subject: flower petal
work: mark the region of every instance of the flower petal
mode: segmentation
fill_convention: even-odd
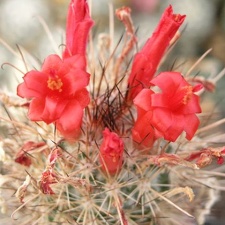
[[[171,111],[167,109],[163,108],[155,108],[153,111],[151,121],[152,125],[158,130],[162,133],[164,134],[172,124],[173,120]]]
[[[179,88],[180,84],[180,83],[183,79],[182,75],[180,73],[176,72],[163,72],[151,80],[151,84],[152,84],[159,87],[163,93],[167,94],[169,96],[173,96],[177,89]]]
[[[153,93],[154,95],[154,92],[152,90],[148,89],[144,89],[135,97],[134,102],[134,103],[137,107],[141,108],[146,111],[150,110],[152,106],[151,101],[151,97]]]
[[[83,115],[83,109],[77,100],[71,100],[67,105],[64,110],[61,116],[57,121],[56,124],[57,128],[63,136],[67,139],[71,139],[76,138],[79,133]]]
[[[202,111],[200,105],[200,101],[199,96],[198,96],[194,94],[193,94],[191,99],[188,101],[187,105],[185,105],[181,108],[180,113],[182,112],[184,114],[188,114],[201,113]]]
[[[45,106],[41,116],[42,120],[48,124],[52,122],[54,122],[60,117],[62,113],[69,101],[69,99],[63,99],[51,97],[47,96],[45,99]]]
[[[53,55],[49,55],[44,61],[42,66],[42,70],[41,71],[47,74],[49,75],[47,76],[57,74],[57,72],[62,65],[62,63],[63,63],[61,58],[57,55],[55,54],[51,54]]]
[[[182,114],[180,115],[175,115],[173,114],[172,116],[171,125],[164,133],[164,139],[170,141],[174,142],[179,136],[183,131],[184,129],[185,118]]]
[[[152,147],[153,144],[156,138],[155,139],[155,134],[154,129],[151,123],[151,117],[152,113],[150,111],[145,114],[145,115],[141,117],[136,121],[132,130],[132,137],[135,142],[139,144],[138,147],[143,148],[148,148]]]
[[[65,87],[66,85],[66,93],[69,95],[73,95],[78,91],[84,88],[88,85],[90,77],[90,74],[86,73],[84,70],[78,69],[74,69],[72,70],[64,76],[64,82],[66,82]]]
[[[184,130],[186,133],[186,137],[189,141],[190,140],[192,139],[194,135],[197,130],[200,123],[199,118],[194,114],[189,114],[191,115],[186,115],[184,119],[185,119],[184,121],[185,125],[184,126]]]
[[[30,120],[35,121],[40,121],[42,120],[42,116],[41,118],[45,105],[45,99],[36,99],[36,98],[32,100],[30,104],[29,109],[28,116]]]
[[[29,98],[36,97],[38,98],[43,96],[46,95],[47,89],[47,78],[46,74],[41,72],[32,70],[26,74],[25,75],[23,79],[24,79],[24,83],[20,84],[18,87],[17,92],[19,96]]]
[[[42,72],[43,72],[49,75],[56,75],[54,74],[58,75],[58,72],[63,63],[62,59],[57,55],[55,54],[51,54],[53,55],[49,55],[44,61],[42,67]],[[69,68],[68,69],[69,71]]]
[[[66,70],[67,68],[72,69],[76,68],[85,70],[86,68],[86,62],[85,55],[75,54],[77,55],[72,56],[68,58],[65,58],[63,61],[63,67],[61,67],[59,73],[64,74],[65,74],[69,71]]]
[[[37,97],[41,97],[42,94],[38,92],[27,88],[26,84],[24,82],[20,84],[17,87],[17,95],[23,98],[28,98]]]
[[[28,116],[33,121],[43,121],[47,123],[48,124],[56,121],[61,115],[68,101],[69,100],[64,100],[64,101],[56,99],[50,98],[51,97],[47,97],[43,99],[33,99],[30,104]]]
[[[74,99],[76,99],[78,101],[82,108],[84,108],[89,104],[90,100],[89,92],[88,92],[86,88],[82,88],[84,89],[80,90],[75,94]]]
[[[166,94],[156,93],[151,95],[151,99],[152,107],[157,107],[168,108],[169,105],[171,100]]]

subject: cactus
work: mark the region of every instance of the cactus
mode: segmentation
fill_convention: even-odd
[[[79,224],[86,225],[115,224],[128,225],[184,224],[203,223],[205,215],[210,212],[210,208],[219,196],[223,174],[206,168],[217,160],[217,165],[222,164],[225,153],[225,145],[210,145],[221,136],[211,136],[213,129],[224,123],[224,119],[211,123],[206,123],[201,112],[202,94],[215,88],[216,81],[224,74],[224,70],[211,81],[198,76],[191,76],[192,70],[182,76],[181,71],[174,70],[158,73],[157,70],[162,59],[179,38],[180,34],[178,30],[185,19],[185,15],[173,14],[172,5],[166,9],[152,37],[147,40],[143,48],[135,54],[135,47],[138,43],[131,17],[131,11],[127,6],[116,10],[116,16],[125,25],[125,33],[116,47],[111,45],[112,36],[107,34],[98,36],[98,40],[93,39],[89,32],[93,24],[89,11],[89,6],[85,0],[71,0],[69,7],[67,20],[65,49],[62,56],[54,55],[47,56],[40,70],[31,70],[25,74],[23,83],[19,84],[17,91],[18,96],[8,95],[4,92],[0,92],[1,106],[1,127],[5,129],[1,136],[0,159],[2,164],[1,175],[0,204],[2,215],[6,214],[1,223],[26,225],[45,224]],[[93,46],[97,41],[97,48]]]

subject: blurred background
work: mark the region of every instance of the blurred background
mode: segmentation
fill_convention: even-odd
[[[164,64],[164,68],[171,68],[174,62],[179,60],[181,64],[184,63],[182,70],[186,72],[200,56],[209,49],[212,48],[212,50],[196,69],[195,74],[199,73],[207,77],[212,77],[219,73],[225,66],[225,0],[181,0],[183,1],[174,0],[91,0],[91,9],[95,24],[94,31],[97,33],[108,32],[109,28],[109,4],[113,5],[114,9],[125,5],[131,7],[134,25],[137,30],[137,35],[139,42],[139,48],[145,43],[146,39],[150,36],[158,22],[161,15],[164,10],[169,4],[173,4],[174,12],[187,15],[185,22],[181,29],[182,36],[178,43]],[[65,31],[66,17],[69,0],[0,0],[0,63],[3,67],[0,71],[0,90],[16,93],[16,87],[26,69],[20,51],[25,52],[31,55],[30,64],[35,67],[40,66],[46,56],[53,53],[60,52],[65,38]],[[208,99],[206,107],[216,107],[220,108],[221,116],[224,116],[225,90],[224,92],[225,78],[219,83],[213,99]],[[223,218],[225,214],[221,205],[222,200],[215,204],[204,225],[220,225],[225,224]],[[115,43],[120,38],[124,31],[122,24],[115,17]],[[12,67],[20,68],[21,72]]]

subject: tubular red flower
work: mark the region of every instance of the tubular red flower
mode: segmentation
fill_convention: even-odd
[[[173,10],[171,4],[164,12],[158,25],[152,35],[148,40],[140,52],[135,55],[131,71],[128,82],[129,88],[130,88],[128,97],[128,101],[133,100],[137,95],[143,88],[150,88],[150,82],[154,75],[156,71],[162,57],[174,36],[185,19],[185,15],[173,14]]]
[[[74,139],[79,133],[83,115],[83,110],[88,104],[90,100],[88,91],[85,89],[89,82],[90,75],[85,71],[86,67],[86,57],[85,59],[87,40],[89,31],[93,24],[93,20],[90,18],[88,5],[86,0],[71,0],[68,12],[66,34],[66,48],[63,54],[63,59],[56,55],[51,55],[47,57],[43,64],[41,71],[29,71],[24,77],[24,82],[18,86],[17,93],[20,97],[31,99],[28,116],[32,121],[43,121],[48,124],[54,122],[57,128],[66,139]]]
[[[102,169],[112,175],[113,175],[118,172],[119,172],[122,166],[123,160],[124,144],[120,137],[115,133],[110,131],[108,128],[105,128],[104,132],[103,130],[103,141],[100,147],[100,163],[102,167]]]
[[[68,11],[67,21],[66,34],[66,48],[63,54],[63,58],[67,58],[77,54],[85,55],[86,53],[86,48],[88,37],[89,32],[94,23],[89,14],[89,8],[87,3],[86,0],[72,0],[70,3]]]
[[[24,82],[18,86],[17,93],[20,97],[27,98],[31,98],[31,103],[30,103],[28,116],[33,121],[45,121],[47,124],[55,122],[58,129],[64,137],[68,139],[76,137],[79,132],[83,114],[83,109],[89,104],[89,94],[86,88],[89,82],[90,75],[84,70],[85,57],[78,55],[62,60],[58,55],[51,55],[46,58],[43,64],[41,71],[35,71],[33,70],[27,73],[24,77]]]
[[[192,86],[186,81],[180,73],[174,72],[163,72],[151,81],[151,84],[157,86],[161,89],[161,93],[155,93],[148,89],[145,89],[140,92],[134,100],[134,104],[137,106],[138,112],[138,117],[134,128],[140,125],[136,123],[142,123],[143,117],[147,121],[148,119],[148,125],[154,127],[155,133],[155,137],[163,137],[167,140],[174,142],[183,131],[187,132],[186,133],[186,139],[191,140],[195,133],[199,125],[199,120],[196,114],[201,112],[199,101],[199,97],[193,92],[200,89]],[[145,124],[141,125],[145,126]]]

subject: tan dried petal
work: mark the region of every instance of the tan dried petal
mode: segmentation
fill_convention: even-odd
[[[31,181],[31,179],[29,175],[27,175],[25,180],[22,185],[18,188],[16,194],[15,192],[15,196],[19,199],[22,204],[23,202],[23,200],[26,193],[28,187]]]

